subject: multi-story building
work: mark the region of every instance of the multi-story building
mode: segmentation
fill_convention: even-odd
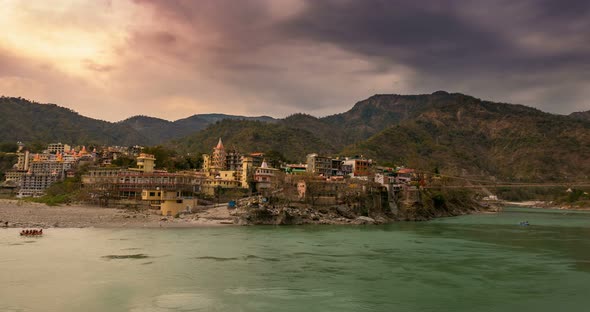
[[[18,190],[17,196],[21,197],[36,196],[40,196],[54,183],[62,180],[69,176],[73,176],[76,165],[80,159],[86,157],[90,159],[93,158],[87,154],[74,153],[67,144],[58,143],[50,144],[44,153],[33,155],[26,150],[23,151],[24,145],[20,142],[19,147],[17,162],[14,170],[10,170],[6,172],[6,179],[12,185],[17,185]]]
[[[163,216],[174,216],[184,211],[188,212],[197,206],[197,199],[190,197],[186,197],[182,195],[182,192],[178,191],[163,191],[159,189],[152,189],[150,190],[143,190],[142,195],[142,200],[150,202],[150,206],[159,207],[160,211]]]
[[[352,171],[351,174],[352,177],[367,177],[371,174],[372,160],[363,158],[362,157],[360,158],[352,158],[348,159],[343,162],[343,166],[351,166]]]
[[[342,168],[342,167],[344,160],[339,158],[337,158],[331,160],[331,176],[344,176],[345,174]]]
[[[64,162],[59,153],[56,158],[54,154],[53,156],[41,161],[41,157],[37,157],[32,161],[28,170],[20,179],[18,195],[20,197],[39,196],[43,195],[46,189],[56,182],[65,179],[67,171],[73,168],[74,163],[68,162]]]
[[[242,156],[237,149],[233,148],[235,149],[228,150],[226,154],[226,163],[224,169],[225,170],[237,171],[241,171],[242,163]]]
[[[61,153],[63,154],[65,152],[70,151],[71,148],[70,145],[66,144],[62,144],[61,142],[57,143],[52,143],[48,145],[47,151],[50,153],[56,154],[57,153]]]
[[[5,173],[5,180],[6,182],[10,182],[10,184],[18,186],[21,182],[22,177],[27,174],[27,170],[7,170]]]
[[[17,159],[16,170],[24,170],[24,171],[28,170],[31,159],[32,161],[32,156],[27,149],[24,152],[22,151],[17,152]]]
[[[308,154],[306,158],[307,160],[307,172],[326,177],[332,176],[332,161],[331,157],[321,156],[315,153],[314,153],[312,154]]]
[[[241,188],[253,188],[254,176],[256,168],[261,166],[264,160],[264,153],[252,153],[242,157],[242,168],[240,177],[241,181]]]
[[[275,180],[275,176],[278,169],[272,168],[269,167],[266,161],[263,161],[260,167],[256,168],[254,175],[254,180],[256,183],[256,188],[259,192],[267,189],[271,188]]]
[[[240,188],[253,190],[257,189],[257,185],[262,182],[263,171],[274,171],[278,169],[267,168],[269,167],[264,161],[264,153],[254,153],[243,155],[234,148],[226,151],[220,138],[217,145],[213,149],[212,154],[203,154],[203,173],[206,177],[202,184],[201,190],[206,194],[213,195],[218,188]],[[258,170],[263,166],[263,162],[267,167],[265,170]]]
[[[178,191],[192,194],[200,191],[201,184],[205,177],[202,173],[194,171],[189,171],[173,173],[155,169],[155,156],[141,153],[137,162],[139,167],[126,169],[120,168],[97,167],[90,170],[82,177],[83,186],[88,189],[93,196],[115,199],[128,199],[141,200],[143,190],[150,189],[155,189],[173,191]]]
[[[22,177],[17,196],[20,197],[33,197],[42,196],[47,188],[48,188],[54,183],[63,179],[63,175],[54,174],[50,173],[28,173]]]
[[[140,153],[136,160],[137,160],[137,168],[133,168],[130,170],[137,171],[148,173],[153,172],[155,167],[155,163],[156,157],[155,159],[154,155],[144,153]]]

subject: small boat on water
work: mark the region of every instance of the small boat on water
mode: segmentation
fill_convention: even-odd
[[[529,222],[527,221],[522,221],[518,224],[521,226],[529,226]]]
[[[37,229],[33,229],[29,230],[25,229],[20,232],[21,237],[22,236],[42,236],[43,234],[43,229],[35,230]]]

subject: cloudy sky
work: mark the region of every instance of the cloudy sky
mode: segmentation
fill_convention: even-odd
[[[172,120],[198,113],[215,112],[282,117],[298,111],[320,116],[346,111],[357,101],[378,93],[417,94],[443,90],[466,93],[480,98],[535,106],[545,111],[564,114],[590,109],[590,1],[505,0],[487,1],[305,0],[188,0],[184,1],[114,0],[23,1],[0,0],[0,94],[59,104],[91,117],[117,121],[139,113]]]

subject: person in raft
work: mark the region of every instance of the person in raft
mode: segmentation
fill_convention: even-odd
[[[43,234],[43,230],[41,229],[37,230],[23,230],[19,233],[22,235],[41,235]]]

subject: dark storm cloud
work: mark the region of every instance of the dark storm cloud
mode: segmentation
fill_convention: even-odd
[[[333,43],[344,49],[358,53],[384,64],[404,64],[418,71],[416,86],[426,85],[435,89],[454,86],[471,91],[476,95],[509,100],[519,100],[504,93],[521,93],[520,98],[528,100],[526,104],[535,105],[549,110],[566,112],[571,109],[589,109],[587,102],[581,103],[577,96],[585,92],[583,85],[590,83],[590,1],[421,1],[417,2],[369,0],[361,1],[320,1],[309,1],[307,9],[297,17],[281,25],[285,35],[322,42]],[[537,89],[538,96],[526,96],[527,89]],[[555,102],[556,99],[572,100],[572,103]],[[538,88],[547,88],[546,92],[539,92]],[[566,104],[570,107],[555,107]]]
[[[142,5],[154,8],[164,30],[157,31],[170,31],[169,23],[177,25],[170,37],[155,33],[149,45],[162,52],[177,47],[176,57],[190,58],[198,56],[186,52],[206,49],[210,65],[225,72],[223,80],[248,88],[252,87],[264,93],[265,87],[280,91],[282,100],[303,109],[314,107],[335,105],[319,90],[311,88],[302,93],[289,88],[294,81],[306,79],[306,75],[318,75],[315,71],[299,73],[298,77],[284,78],[279,73],[292,70],[294,59],[307,57],[301,54],[287,55],[270,52],[271,47],[328,44],[358,56],[372,65],[366,68],[357,69],[328,67],[344,75],[358,75],[367,81],[372,75],[397,72],[400,65],[413,71],[412,77],[403,77],[408,85],[404,92],[429,92],[440,89],[462,92],[489,99],[523,103],[554,112],[566,112],[590,108],[585,100],[589,94],[585,87],[590,81],[590,1],[454,1],[326,0],[306,0],[304,9],[285,19],[273,20],[268,1],[243,1],[136,1]],[[395,89],[396,81],[391,81],[389,93],[400,92]],[[331,81],[326,80],[324,89],[330,90]],[[323,50],[317,49],[315,57],[323,55]],[[312,101],[316,95],[320,101]],[[278,57],[287,59],[277,62]],[[331,56],[325,55],[327,63]],[[136,38],[146,35],[139,33]]]
[[[444,90],[468,94],[484,99],[529,105],[554,113],[590,110],[590,1],[508,0],[483,1],[429,0],[414,1],[380,0],[139,0],[104,2],[77,0],[58,2],[21,2],[0,0],[0,7],[7,12],[0,25],[11,30],[0,43],[0,93],[65,105],[93,117],[118,121],[141,111],[169,119],[182,118],[196,113],[219,112],[234,114],[285,116],[299,111],[319,116],[346,111],[357,101],[378,93],[416,94]]]
[[[307,10],[283,26],[286,36],[292,35],[315,40],[335,43],[342,47],[370,56],[378,56],[387,61],[401,61],[420,68],[453,68],[460,65],[468,65],[488,68],[507,65],[525,68],[530,65],[546,67],[575,64],[589,59],[588,51],[590,40],[590,1],[540,1],[520,2],[516,5],[511,2],[497,3],[495,7],[480,1],[481,6],[470,3],[467,7],[456,1],[421,1],[417,2],[372,0],[356,1],[309,1]],[[563,47],[561,53],[547,57],[540,51],[528,51],[517,42],[530,34],[543,35],[544,39],[558,42],[568,37],[586,49],[578,50],[579,46]],[[487,23],[478,20],[484,14]]]

